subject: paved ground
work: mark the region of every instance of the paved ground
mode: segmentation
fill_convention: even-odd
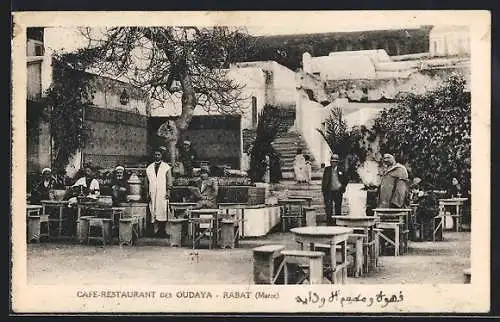
[[[238,249],[212,250],[204,249],[196,250],[197,255],[187,248],[171,248],[166,246],[166,240],[142,239],[139,245],[132,247],[81,245],[65,243],[51,243],[29,244],[27,265],[28,283],[47,285],[60,284],[70,285],[115,284],[248,284],[253,284],[252,261],[252,248],[263,244],[278,243],[285,244],[291,248],[295,247],[291,233],[274,233],[262,239],[244,240]],[[463,283],[463,269],[470,267],[470,233],[466,232],[457,233],[445,232],[445,242],[410,242],[409,254],[398,257],[381,257],[381,267],[369,276],[349,280],[349,284],[404,284]]]

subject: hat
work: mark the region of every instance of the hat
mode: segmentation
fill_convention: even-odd
[[[153,152],[159,152],[163,155],[164,152],[166,152],[166,148],[162,146],[157,147],[156,150],[155,148]]]
[[[337,154],[332,154],[331,156],[331,160],[338,161],[339,159],[339,155]]]
[[[187,145],[190,145],[192,143],[188,140],[185,140],[183,143]]]
[[[124,171],[126,169],[122,166],[118,166],[114,169],[117,171],[120,170]]]
[[[42,169],[42,173],[43,175],[46,171],[47,172],[51,173],[51,169],[49,168],[44,168]]]

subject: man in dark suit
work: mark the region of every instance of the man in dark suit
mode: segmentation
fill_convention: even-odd
[[[335,224],[333,217],[333,208],[335,210],[334,215],[341,215],[341,209],[343,194],[345,192],[348,181],[348,178],[338,165],[339,158],[338,154],[332,154],[330,161],[330,166],[325,167],[322,180],[322,189],[324,200],[325,210],[327,217],[327,225],[331,226]],[[332,202],[334,203],[334,207],[333,207]]]

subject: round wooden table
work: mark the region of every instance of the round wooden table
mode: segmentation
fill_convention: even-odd
[[[336,284],[340,282],[344,284],[347,283],[347,242],[349,235],[353,233],[353,228],[334,226],[307,226],[303,227],[292,228],[291,231],[295,236],[296,242],[300,244],[302,249],[307,248],[312,251],[317,250],[318,246],[324,248],[329,248],[329,261],[324,268],[325,269],[331,272],[331,283]],[[340,248],[341,259],[339,264],[337,262],[336,255],[337,253],[337,248]],[[342,275],[340,279],[336,278],[338,274]]]

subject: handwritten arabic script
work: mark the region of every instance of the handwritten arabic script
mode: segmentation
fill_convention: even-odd
[[[391,304],[405,301],[404,300],[404,296],[402,290],[395,294],[387,294],[382,291],[371,295],[360,294],[354,295],[341,295],[341,291],[337,290],[324,295],[311,291],[310,290],[306,296],[296,296],[295,299],[297,303],[305,305],[316,305],[321,308],[331,304],[336,305],[340,304],[341,308],[351,304],[363,304],[370,307],[377,305],[384,308]]]

